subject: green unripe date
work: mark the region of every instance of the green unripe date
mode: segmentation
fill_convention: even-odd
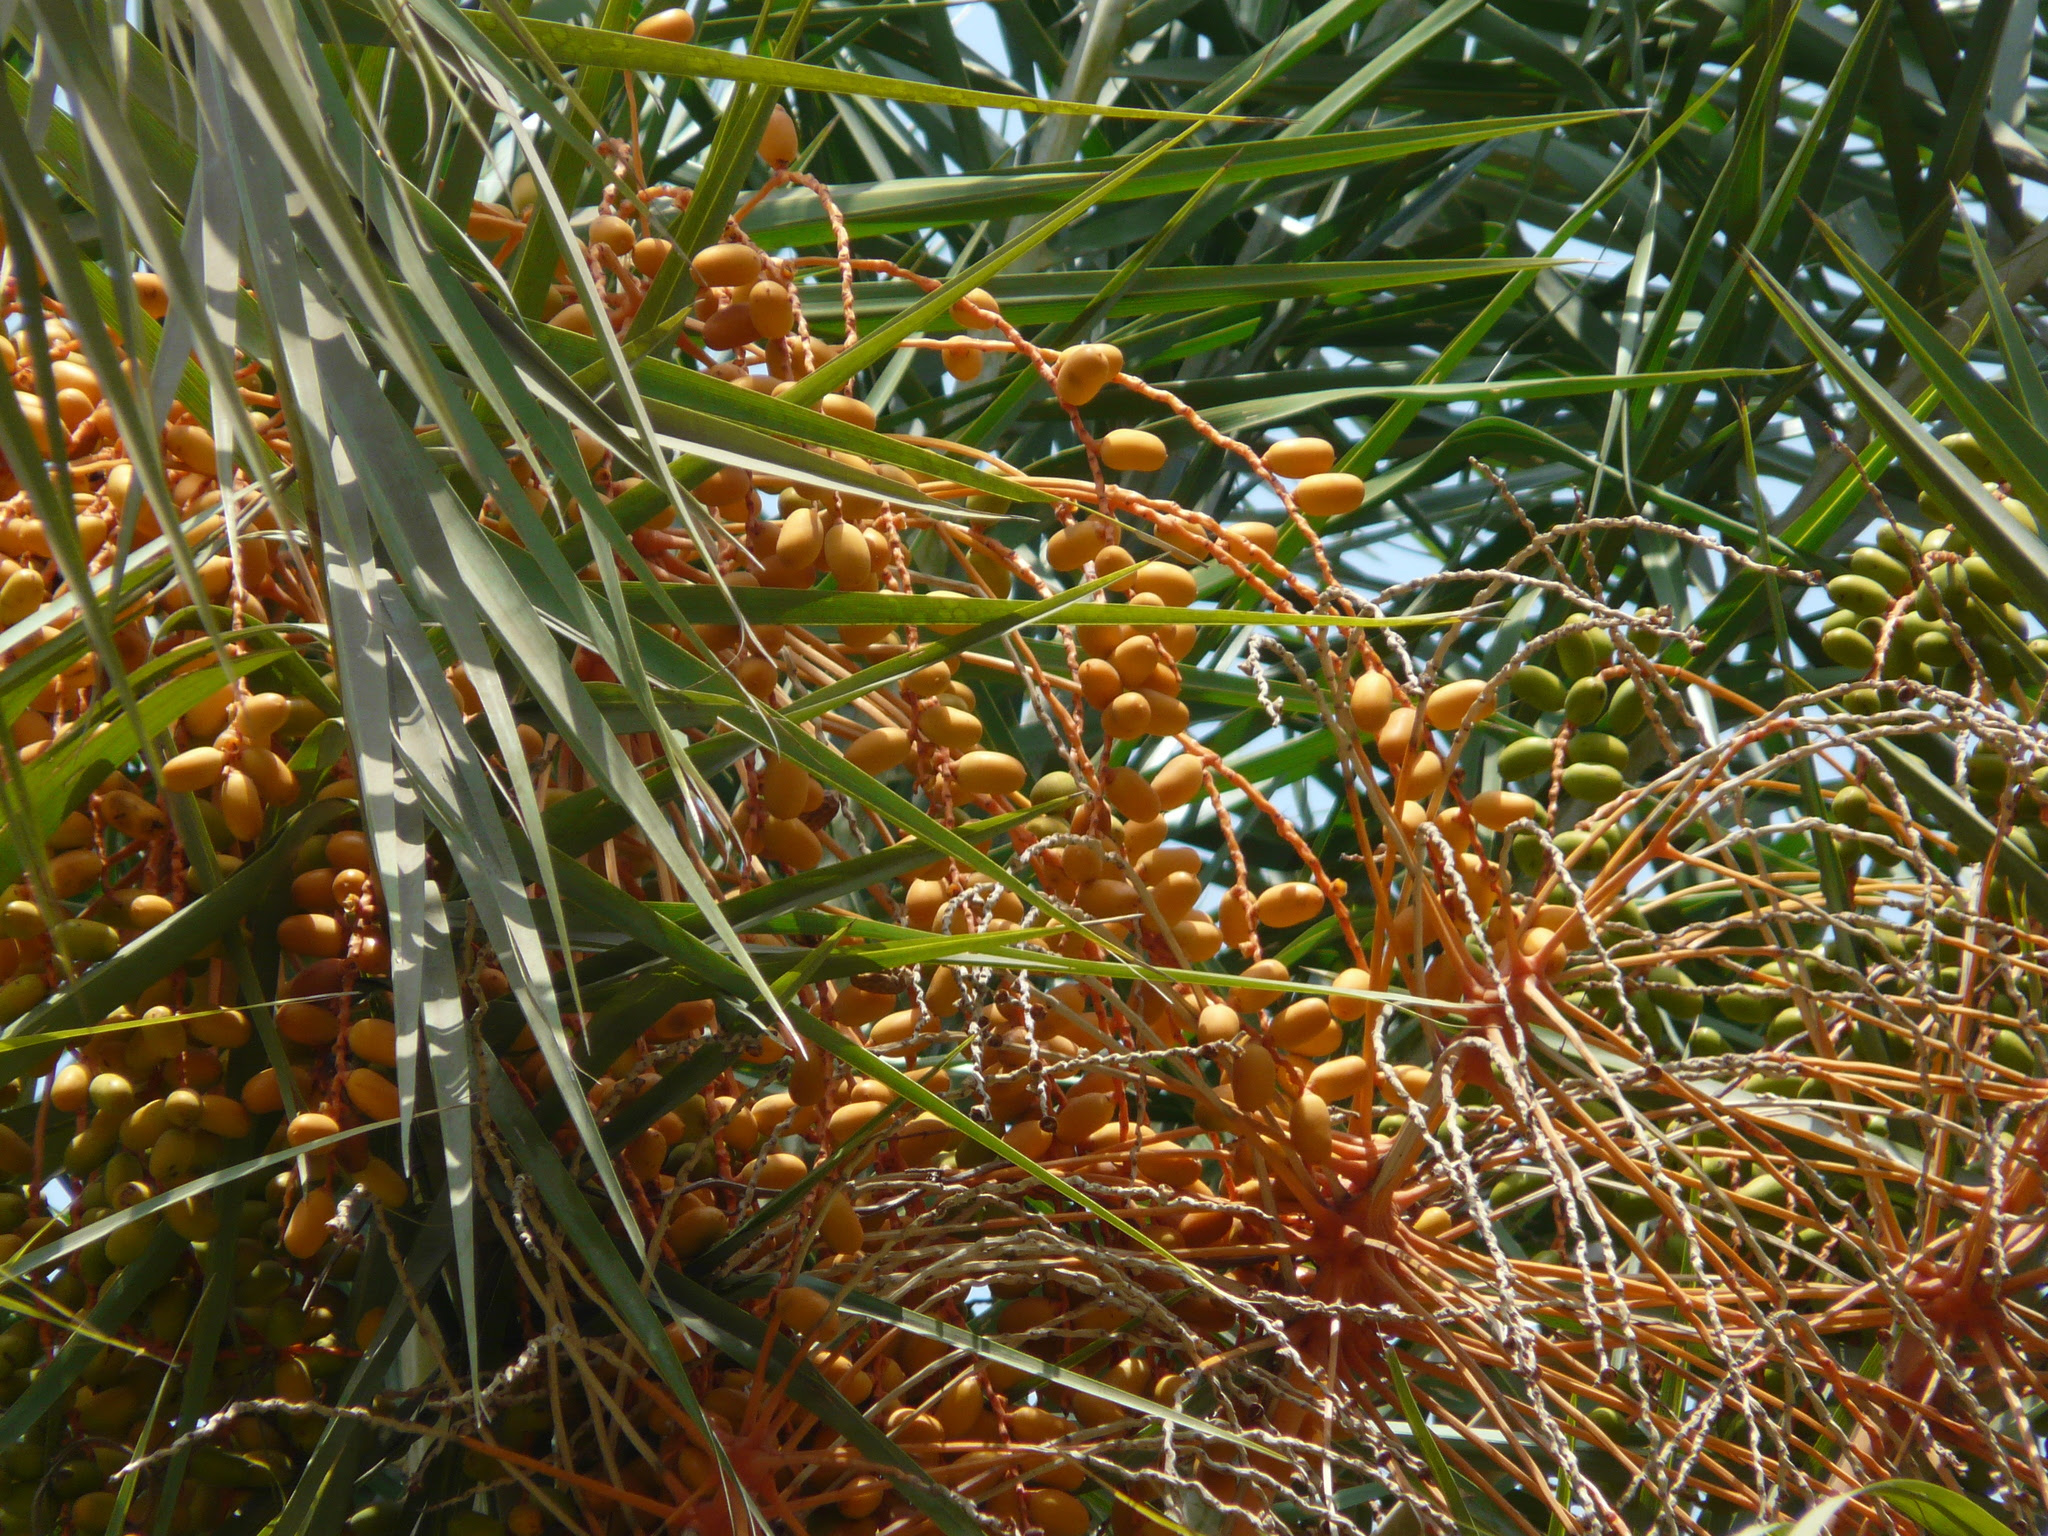
[[[1876,650],[1874,643],[1857,629],[1848,626],[1825,631],[1820,637],[1820,649],[1829,660],[1853,672],[1866,672],[1875,664]]]
[[[1861,547],[1851,553],[1848,562],[1849,572],[1878,584],[1894,597],[1904,595],[1912,586],[1912,575],[1906,564],[1883,550],[1875,547]]]
[[[1716,1001],[1721,1013],[1732,1022],[1750,1026],[1759,1026],[1767,1023],[1775,1011],[1778,993],[1752,988],[1739,988],[1723,994]]]
[[[1603,764],[1620,772],[1625,771],[1629,763],[1630,751],[1627,742],[1618,737],[1600,731],[1584,731],[1573,737],[1567,749],[1567,763],[1572,764]]]
[[[1696,1018],[1702,1012],[1704,1003],[1702,995],[1690,985],[1684,973],[1675,966],[1663,965],[1653,968],[1649,973],[1650,986],[1645,990],[1651,1001],[1675,1018],[1688,1019]]]
[[[1550,776],[1555,756],[1555,744],[1550,737],[1530,736],[1509,743],[1502,748],[1497,761],[1501,779],[1510,783]]]
[[[1552,1179],[1547,1172],[1528,1170],[1516,1170],[1504,1175],[1489,1193],[1488,1204],[1498,1210],[1542,1189],[1549,1187]]]
[[[1980,555],[1971,555],[1964,560],[1960,568],[1971,592],[1988,603],[2001,604],[2011,601],[2011,590],[1990,564]]]
[[[2012,1029],[1999,1029],[1992,1035],[1989,1053],[1995,1063],[2006,1070],[2031,1078],[2038,1069],[2034,1054],[2026,1039],[2019,1031]]]
[[[1963,662],[1963,654],[1946,626],[1924,632],[1914,643],[1914,655],[1917,662],[1923,665],[1941,668],[1959,665]]]
[[[1867,791],[1858,785],[1845,785],[1835,791],[1830,802],[1829,813],[1832,820],[1839,825],[1859,829],[1868,826],[1871,814],[1870,798]]]
[[[1551,713],[1565,708],[1567,693],[1565,684],[1555,673],[1546,668],[1532,664],[1524,664],[1509,678],[1509,688],[1514,697],[1542,713]]]
[[[1577,680],[1599,672],[1610,662],[1613,652],[1612,639],[1602,630],[1582,628],[1568,631],[1560,635],[1556,643],[1556,650],[1561,670],[1567,679]]]
[[[1606,683],[1598,676],[1585,676],[1580,678],[1569,687],[1563,707],[1567,720],[1575,726],[1588,727],[1598,721],[1608,708],[1609,695]]]
[[[1610,705],[1604,716],[1596,722],[1600,729],[1612,735],[1623,737],[1631,736],[1643,723],[1646,717],[1645,705],[1637,682],[1631,678],[1624,680],[1614,689]]]
[[[1838,607],[1864,617],[1883,615],[1891,605],[1892,595],[1879,583],[1867,577],[1851,573],[1835,577],[1827,583],[1828,594]]]
[[[1620,770],[1603,763],[1580,763],[1567,768],[1563,775],[1563,786],[1567,794],[1595,804],[1603,803],[1618,796],[1626,785]]]

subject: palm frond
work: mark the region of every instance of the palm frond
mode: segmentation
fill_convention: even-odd
[[[716,1533],[1794,1532],[1877,1527],[1992,1536],[2043,1520],[2043,967],[2048,400],[2043,384],[2032,12],[1476,4],[898,1],[639,13],[627,0],[26,3],[0,10],[0,365],[0,1094],[0,1533]]]

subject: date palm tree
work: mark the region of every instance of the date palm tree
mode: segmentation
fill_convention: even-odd
[[[633,0],[9,0],[0,124],[0,698],[0,1533],[811,1533],[1696,1532],[2036,1528],[2048,1513],[2044,966],[2048,424],[2033,7],[1569,4],[1532,0],[796,0],[644,10]]]

